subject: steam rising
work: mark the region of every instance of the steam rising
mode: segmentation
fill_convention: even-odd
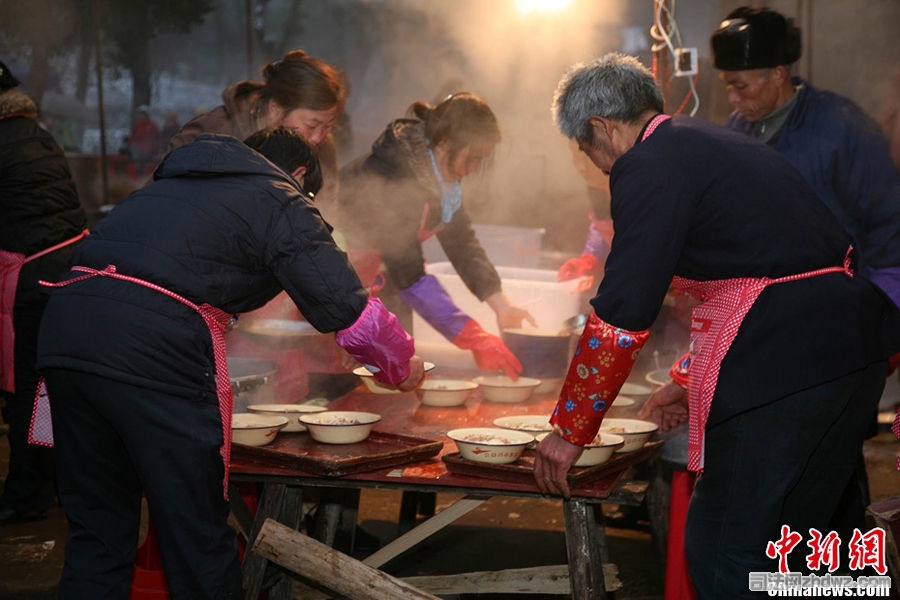
[[[499,118],[503,136],[490,172],[481,179],[470,177],[464,183],[466,207],[478,222],[548,228],[545,245],[565,245],[566,252],[579,251],[587,229],[586,183],[573,167],[570,150],[550,118],[550,102],[559,78],[570,65],[622,47],[631,29],[625,26],[624,3],[575,0],[560,12],[521,12],[512,0],[489,2],[474,0],[428,2],[404,0],[393,2],[367,2],[379,43],[364,56],[346,55],[344,65],[352,84],[348,110],[353,134],[352,151],[344,153],[343,161],[365,152],[389,120],[402,116],[407,106],[416,99],[435,102],[452,92],[468,90],[485,97]]]

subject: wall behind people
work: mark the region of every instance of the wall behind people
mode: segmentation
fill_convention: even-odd
[[[509,202],[486,202],[483,214],[472,202],[473,217],[489,221],[531,225],[541,223],[556,232],[568,220],[580,222],[583,193],[570,163],[566,146],[553,129],[546,100],[554,87],[547,74],[561,72],[567,65],[617,49],[637,56],[649,66],[649,32],[655,4],[650,0],[573,0],[561,13],[517,13],[514,2],[484,2],[480,0],[393,0],[389,2],[304,2],[301,14],[291,13],[291,0],[271,0],[262,6],[259,25],[268,43],[253,43],[249,57],[245,41],[246,19],[244,3],[219,3],[206,21],[187,35],[168,33],[153,41],[154,89],[150,104],[153,116],[161,123],[165,110],[174,107],[185,121],[198,105],[218,106],[223,85],[258,74],[258,69],[287,48],[300,48],[347,71],[351,88],[346,112],[353,129],[352,139],[338,135],[340,163],[365,152],[381,128],[417,98],[431,99],[447,80],[454,78],[495,106],[504,134],[490,181],[491,191]],[[799,17],[811,49],[797,67],[812,84],[848,96],[875,117],[888,93],[890,75],[896,70],[893,34],[900,22],[900,3],[895,0],[867,0],[863,11],[859,0],[678,0],[673,6],[684,45],[697,47],[701,65],[698,86],[701,103],[698,115],[720,123],[731,110],[709,63],[708,36],[725,14],[742,4],[771,7]],[[108,132],[107,143],[114,151],[130,124],[131,87],[127,80],[107,72],[105,95],[107,129],[125,128],[121,135]],[[74,54],[53,58],[60,64],[62,105],[73,106],[77,60]],[[99,136],[84,135],[83,152],[95,152],[99,147]],[[675,107],[683,98],[684,77],[672,81]],[[96,96],[89,92],[86,108],[90,118],[96,119]],[[570,239],[569,231],[557,238]]]
[[[739,6],[768,7],[794,19],[796,25],[803,30],[803,54],[795,66],[795,74],[802,76],[814,86],[835,92],[851,99],[872,117],[877,118],[889,94],[891,80],[897,68],[896,33],[900,25],[900,3],[895,0],[867,0],[864,11],[856,0],[831,0],[825,3],[812,0],[773,0],[764,2],[756,0],[723,0],[710,10],[709,31],[714,31],[723,17]],[[731,111],[724,89],[716,82],[708,91],[712,110],[711,119],[721,124]],[[703,40],[700,44],[701,56],[708,58],[710,52],[708,42]]]

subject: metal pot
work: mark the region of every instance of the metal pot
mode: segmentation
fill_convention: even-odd
[[[247,406],[254,404],[270,404],[275,403],[275,376],[279,368],[274,362],[257,358],[229,357],[227,361],[230,381],[233,392],[233,413],[247,412]]]
[[[501,336],[504,343],[520,361],[523,367],[523,376],[541,379],[555,379],[564,377],[568,368],[570,356],[570,337],[569,333],[551,330],[526,328],[502,329]]]

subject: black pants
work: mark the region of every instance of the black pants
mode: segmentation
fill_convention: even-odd
[[[35,368],[37,333],[42,310],[29,311],[20,309],[15,311],[15,377],[16,393],[1,392],[4,400],[3,419],[9,426],[10,464],[0,503],[0,508],[11,508],[21,513],[33,511],[43,511],[55,505],[55,492],[53,450],[47,447],[27,444],[27,440],[38,377]]]
[[[749,572],[777,573],[778,561],[766,557],[767,542],[779,540],[783,524],[802,536],[802,540],[788,556],[790,570],[805,572],[811,527],[825,535],[851,478],[855,476],[862,445],[876,410],[887,368],[883,362],[822,385],[811,388],[734,417],[707,429],[705,441],[705,468],[696,485],[688,512],[685,544],[689,569],[700,600],[756,598],[760,595],[749,591]],[[847,567],[849,539],[841,538],[841,567]]]
[[[60,592],[60,599],[123,600],[128,599],[138,540],[142,491],[147,499],[151,521],[156,532],[171,598],[187,600],[241,598],[240,567],[235,530],[228,524],[229,506],[223,495],[223,463],[218,451],[223,439],[218,405],[193,401],[79,372],[51,369],[46,376],[51,402],[58,469],[58,491],[69,522]]]

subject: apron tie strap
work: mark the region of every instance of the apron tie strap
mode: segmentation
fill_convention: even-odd
[[[854,274],[850,266],[850,257],[853,247],[849,246],[841,266],[827,267],[776,278],[753,277],[706,281],[695,281],[675,276],[672,285],[702,300],[692,311],[690,363],[688,378],[689,428],[688,439],[688,470],[703,471],[705,447],[705,429],[722,362],[735,338],[744,318],[763,290],[770,285],[835,273],[843,273],[852,278]]]
[[[216,373],[216,388],[223,433],[223,444],[220,449],[224,467],[224,477],[223,481],[224,497],[228,499],[228,487],[231,441],[231,419],[233,407],[233,394],[228,373],[225,338],[226,329],[234,322],[234,317],[223,311],[206,303],[199,305],[180,295],[163,287],[143,279],[118,273],[115,265],[110,264],[102,270],[83,266],[73,266],[70,270],[85,273],[57,283],[41,281],[41,285],[49,287],[61,287],[96,276],[113,278],[140,285],[161,293],[187,306],[197,312],[203,319],[211,335]]]

